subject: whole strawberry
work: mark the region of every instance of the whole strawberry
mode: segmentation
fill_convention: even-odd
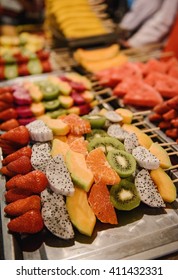
[[[21,157],[22,156],[29,156],[27,157],[31,158],[32,151],[31,147],[27,146],[26,146],[22,148],[21,148],[5,157],[2,161],[3,166],[4,165],[8,165],[7,164]]]
[[[41,215],[40,211],[36,210],[31,210],[15,218],[8,223],[8,229],[13,232],[24,233],[28,233],[33,234],[38,232],[42,230],[44,226],[43,220]]]
[[[16,201],[20,199],[26,198],[32,195],[33,193],[29,191],[16,188],[15,188],[8,190],[5,194],[5,199],[7,203],[10,203]]]
[[[7,181],[5,186],[6,188],[6,190],[8,190],[12,189],[16,187],[16,182],[17,178],[22,176],[24,175],[18,174],[14,176]]]
[[[17,159],[11,162],[6,166],[8,170],[15,173],[16,174],[21,174],[23,175],[29,173],[33,168],[31,164],[31,162],[28,156],[22,156]]]
[[[2,134],[1,138],[5,140],[9,141],[13,143],[20,144],[18,145],[24,146],[28,144],[30,139],[29,131],[28,130],[25,126],[21,125],[22,126],[19,126],[6,132],[3,134]]]
[[[41,200],[39,196],[37,195],[32,195],[32,196],[22,199],[20,199],[14,202],[9,203],[4,209],[4,212],[10,216],[19,216],[31,210],[36,210],[40,211],[41,207]]]

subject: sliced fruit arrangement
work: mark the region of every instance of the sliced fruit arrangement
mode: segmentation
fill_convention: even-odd
[[[75,228],[82,234],[92,237],[97,221],[116,226],[119,222],[119,211],[131,211],[143,203],[151,207],[159,208],[166,207],[166,203],[172,203],[176,198],[176,186],[166,172],[172,165],[168,154],[160,144],[154,143],[148,135],[132,124],[128,124],[128,118],[124,124],[125,118],[116,111],[112,112],[107,111],[104,118],[105,122],[96,116],[90,119],[90,114],[83,117],[72,114],[55,119],[48,117],[40,120],[36,120],[25,126],[19,126],[8,131],[0,136],[0,143],[5,157],[2,161],[3,165],[0,172],[7,177],[5,198],[7,205],[4,210],[7,216],[14,218],[8,223],[8,229],[13,232],[26,233],[32,234],[41,231],[44,227],[57,237],[64,239],[71,239],[75,237]],[[124,136],[118,132],[117,128],[122,129]],[[94,119],[94,127],[101,127],[92,129]],[[113,130],[113,126],[117,126],[116,130]]]
[[[123,100],[124,105],[131,105],[137,107],[147,107],[151,108],[162,103],[164,99],[169,99],[178,95],[178,85],[177,76],[178,62],[175,58],[171,58],[166,61],[161,61],[154,59],[152,59],[145,63],[131,62],[125,62],[123,66],[116,65],[95,73],[95,77],[100,85],[109,87],[113,89],[113,95],[114,95]]]
[[[167,136],[178,142],[178,92],[177,95],[159,104],[153,108],[153,113],[149,115],[149,120],[157,125],[160,129],[164,131]]]

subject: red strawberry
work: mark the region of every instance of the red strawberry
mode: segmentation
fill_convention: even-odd
[[[13,153],[9,155],[2,160],[2,164],[5,165],[21,157],[22,156],[26,156],[30,158],[31,158],[32,151],[30,147],[28,146],[26,147],[24,147]]]
[[[0,120],[4,121],[14,118],[16,119],[18,115],[17,114],[16,110],[14,108],[10,108],[5,110],[1,112],[0,113]]]
[[[30,161],[29,157],[25,156],[21,156],[21,157],[11,162],[7,165],[7,169],[10,171],[15,173],[16,174],[22,174],[24,175],[30,172],[32,169],[31,161]]]
[[[20,145],[27,145],[30,139],[30,137],[28,129],[24,126],[20,125],[22,126],[19,126],[4,133],[1,137],[3,139],[10,141],[14,143],[16,143]]]
[[[6,92],[8,92],[12,93],[14,91],[13,88],[14,87],[9,86],[5,86],[7,87],[1,87],[0,90],[0,94],[2,94]]]
[[[22,215],[16,218],[15,218],[8,223],[8,229],[13,232],[26,233],[36,233],[42,230],[44,226],[43,220],[41,215],[40,211],[34,210],[30,210]]]
[[[7,109],[12,108],[12,104],[4,102],[0,100],[0,112],[2,112]]]
[[[14,202],[12,202],[5,207],[4,210],[5,213],[11,216],[18,216],[23,214],[30,210],[39,210],[40,212],[41,206],[41,200],[39,196],[37,195],[32,195],[32,196],[22,199],[20,199]]]
[[[20,125],[18,121],[15,119],[12,119],[8,120],[4,122],[0,125],[0,129],[6,131],[8,131],[14,128],[19,126]]]
[[[10,142],[0,138],[0,147],[2,148],[3,154],[4,155],[8,155],[15,152],[19,149],[19,146],[15,144],[13,144]]]
[[[13,103],[13,96],[10,92],[7,92],[0,94],[0,101],[6,102],[7,103]]]
[[[15,173],[11,171],[8,170],[6,166],[4,168],[3,166],[0,170],[1,173],[6,176],[11,178],[12,177],[16,174]]]
[[[47,186],[48,185],[48,181],[46,176],[42,171],[38,170],[33,170],[35,171],[30,172],[27,174],[23,176],[16,178],[16,182],[15,183],[17,188],[21,189],[28,190],[34,193],[39,193],[43,191]]]
[[[14,176],[7,181],[5,187],[6,185],[6,189],[8,190],[12,189],[16,187],[16,182],[17,178],[21,177],[22,176],[24,175],[18,174],[15,176]]]
[[[33,194],[29,191],[23,190],[15,188],[13,189],[11,189],[6,192],[5,195],[6,202],[8,203],[24,198],[31,196]]]

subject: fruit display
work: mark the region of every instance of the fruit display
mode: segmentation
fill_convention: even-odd
[[[46,113],[47,116],[51,116],[52,118],[56,118],[60,115],[64,115],[73,112],[79,115],[87,114],[91,111],[93,102],[95,97],[91,83],[87,78],[76,73],[65,73],[62,75],[51,75],[39,77],[37,80],[23,79],[19,82],[14,82],[6,86],[0,87],[0,126],[1,130],[7,130],[19,124],[26,124]]]
[[[80,65],[86,70],[92,73],[93,73],[113,67],[117,67],[122,65],[127,62],[129,58],[125,55],[119,50],[119,46],[118,44],[114,44],[104,48],[99,48],[91,50],[88,50],[80,48],[75,51],[73,55],[75,60]]]
[[[149,120],[157,125],[160,129],[164,131],[167,136],[178,142],[178,95],[176,95],[176,96],[169,99],[170,100],[165,101],[158,105],[153,108],[153,111],[151,115],[150,113]]]
[[[108,6],[102,3],[96,3],[99,1],[93,2],[86,0],[64,1],[50,0],[45,0],[46,10],[46,20],[49,26],[56,26],[58,30],[60,30],[65,37],[71,39],[76,39],[80,38],[87,37],[102,35],[112,32],[113,28],[113,22],[108,17],[107,13],[105,11]]]
[[[96,226],[99,222],[103,224],[108,224],[118,227],[121,214],[129,212],[144,205],[157,209],[171,207],[167,204],[176,201],[176,187],[166,170],[172,168],[172,163],[166,150],[161,143],[154,143],[151,137],[133,124],[131,113],[130,120],[121,116],[126,112],[123,108],[114,111],[100,111],[97,115],[93,112],[89,115],[79,116],[75,114],[62,115],[53,120],[50,116],[35,120],[26,125],[21,125],[4,132],[0,137],[0,145],[4,156],[0,173],[6,177],[5,192],[4,196],[6,203],[4,210],[5,214],[10,220],[7,224],[10,233],[32,234],[46,230],[62,240],[74,239],[77,231],[84,235],[92,237]]]
[[[177,77],[178,61],[174,58],[172,58],[167,61],[161,61],[153,59],[145,63],[131,62],[126,62],[123,66],[106,69],[95,74],[95,76],[98,81],[100,85],[110,87],[113,89],[113,94],[122,99],[124,104],[133,106],[137,107],[147,107],[151,108],[162,103],[164,99],[169,99],[173,97],[178,95],[178,84]]]

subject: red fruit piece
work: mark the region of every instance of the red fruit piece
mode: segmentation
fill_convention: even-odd
[[[30,158],[31,158],[32,151],[30,147],[28,146],[26,147],[24,147],[13,153],[9,155],[2,160],[2,164],[5,165],[6,165],[12,161],[13,161],[21,157],[22,156],[26,156]]]
[[[15,188],[13,189],[8,190],[5,194],[5,198],[7,203],[14,202],[14,201],[28,197],[32,195],[32,192],[28,191]]]
[[[0,170],[0,172],[4,175],[10,177],[12,177],[16,174],[13,172],[8,170],[6,166],[4,168],[3,166]]]
[[[22,174],[24,175],[28,173],[33,169],[29,157],[25,156],[21,156],[21,157],[11,162],[7,165],[7,169],[10,171],[15,173],[16,174]]]
[[[10,92],[6,92],[0,95],[0,101],[2,101],[8,103],[13,103],[13,96]]]
[[[17,144],[13,144],[10,142],[0,138],[0,147],[2,148],[3,154],[4,155],[8,155],[15,152],[19,149],[19,146]]]
[[[1,113],[0,111],[0,120],[4,121],[14,118],[16,119],[17,117],[17,113],[15,109],[13,108],[9,108],[5,110],[4,109]]]
[[[39,193],[43,191],[47,186],[48,185],[48,181],[46,176],[42,171],[38,170],[33,170],[35,171],[30,172],[27,174],[23,176],[16,178],[16,182],[15,183],[17,188],[25,190],[28,190],[34,193]]]
[[[16,182],[17,178],[21,177],[22,176],[24,175],[19,174],[15,176],[14,176],[6,182],[6,186],[5,184],[7,190],[8,190],[12,189],[16,187]]]
[[[0,129],[4,131],[8,131],[19,126],[19,122],[15,119],[12,119],[8,120],[4,122],[0,125]]]
[[[99,220],[104,223],[114,224],[118,224],[116,213],[114,208],[110,200],[110,195],[106,185],[104,184],[94,184],[91,189],[89,196],[88,201],[94,213]]]
[[[0,100],[0,112],[2,112],[7,109],[10,108],[14,107],[11,105],[13,104],[7,103],[5,102]]]
[[[24,126],[21,125],[21,126],[15,128],[10,130],[11,131],[8,131],[1,136],[1,138],[18,144],[21,145],[27,145],[30,139],[30,137],[28,129]]]
[[[26,198],[20,199],[16,201],[12,202],[5,207],[4,210],[5,213],[11,216],[18,216],[23,214],[31,210],[39,210],[40,212],[41,206],[41,200],[39,196],[37,195],[33,195],[31,196]]]
[[[22,215],[16,218],[15,218],[8,223],[8,229],[13,232],[24,233],[32,233],[30,234],[36,233],[42,230],[44,226],[43,220],[41,215],[40,211],[34,210],[30,210]]]

